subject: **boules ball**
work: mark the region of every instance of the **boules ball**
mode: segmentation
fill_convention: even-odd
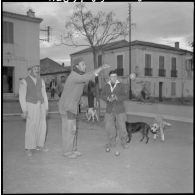
[[[117,150],[115,153],[115,156],[119,156],[120,154],[119,150],[118,152]]]
[[[135,80],[136,76],[136,74],[135,73],[131,73],[130,75],[130,79],[133,80]]]
[[[106,148],[106,152],[110,152],[110,148]]]

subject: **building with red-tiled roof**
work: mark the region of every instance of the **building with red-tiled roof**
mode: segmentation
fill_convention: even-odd
[[[53,60],[47,57],[48,58],[41,59],[40,62],[40,72],[41,76],[45,81],[47,87],[53,78],[54,79],[57,81],[58,84],[61,80],[61,77],[64,76],[65,76],[66,79],[70,73],[71,69],[71,67],[66,67],[62,65],[61,65]]]

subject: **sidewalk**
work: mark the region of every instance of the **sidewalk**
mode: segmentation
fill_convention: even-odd
[[[130,101],[124,103],[126,108],[127,114],[131,115],[144,116],[150,117],[154,117],[158,114],[162,114],[165,119],[180,121],[186,122],[193,123],[193,106],[174,105],[158,104],[141,103]]]
[[[127,115],[143,116],[152,118],[156,116],[158,114],[162,114],[165,119],[180,121],[186,122],[193,123],[193,106],[173,105],[160,104],[154,103],[155,104],[147,103],[142,103],[134,101],[126,101],[125,104],[126,111]],[[12,98],[14,99],[9,99],[3,100],[3,116],[21,115],[21,109],[17,98]],[[57,104],[58,102],[58,98],[54,99],[49,99],[49,112],[50,114],[54,114],[58,113],[58,108]],[[101,103],[101,113],[105,113],[105,104],[106,103],[101,100],[100,105]],[[85,98],[85,104],[84,102],[86,108],[87,105],[87,98]],[[85,111],[85,108],[81,110]]]

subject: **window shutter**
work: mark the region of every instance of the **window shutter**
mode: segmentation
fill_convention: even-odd
[[[13,33],[14,35],[13,28],[13,23],[10,22],[9,25],[9,31],[8,29],[9,35],[9,43],[13,43]]]
[[[159,56],[159,69],[164,69],[164,56]]]
[[[176,70],[176,58],[174,56],[172,59],[172,70]]]
[[[123,69],[123,55],[117,55],[117,69]]]

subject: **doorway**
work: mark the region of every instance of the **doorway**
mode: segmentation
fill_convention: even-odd
[[[3,67],[3,93],[13,93],[13,79],[14,71],[14,67]]]
[[[163,101],[162,95],[163,83],[164,82],[159,82],[159,100],[160,102]]]

